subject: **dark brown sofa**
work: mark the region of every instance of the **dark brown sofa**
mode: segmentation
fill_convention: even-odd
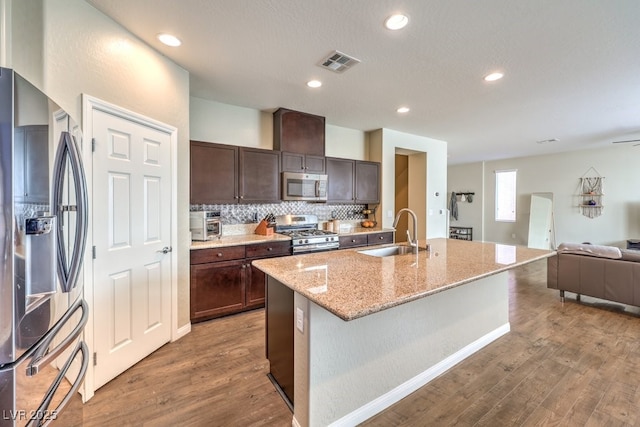
[[[557,255],[548,258],[547,283],[548,288],[559,289],[561,300],[564,301],[564,291],[575,292],[579,301],[581,294],[630,305],[640,306],[640,251],[621,249],[615,247],[583,244],[561,244],[557,250]]]

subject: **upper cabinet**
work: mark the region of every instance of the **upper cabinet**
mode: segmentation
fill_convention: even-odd
[[[280,201],[280,152],[276,151],[195,141],[191,141],[190,163],[190,204],[225,204],[261,202],[270,203]]]
[[[238,147],[226,145],[195,141],[191,141],[190,148],[190,204],[211,204],[218,203],[225,204],[238,203]]]
[[[274,150],[292,153],[323,157],[325,156],[325,118],[323,117],[310,114],[287,109],[280,108],[273,113],[274,122],[273,127],[274,131],[273,144]]]
[[[328,178],[328,203],[347,203],[370,204],[379,203],[380,198],[379,193],[379,178],[380,164],[377,162],[361,161],[337,158],[326,158],[326,166]]]
[[[328,177],[327,198],[327,203],[353,203],[355,199],[354,190],[355,168],[355,160],[326,157],[326,168]]]
[[[297,153],[282,152],[281,156],[282,166],[282,172],[295,172],[315,174],[324,174],[326,170],[325,165],[325,157],[321,156],[306,155]]]
[[[368,204],[379,203],[380,199],[379,191],[380,191],[379,181],[380,171],[380,163],[376,162],[362,161],[355,161],[355,202],[359,204]]]
[[[239,198],[241,203],[252,203],[259,202],[272,203],[280,201],[280,152],[271,150],[241,147],[239,159],[240,163]]]

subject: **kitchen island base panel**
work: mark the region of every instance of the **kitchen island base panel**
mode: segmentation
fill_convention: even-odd
[[[295,352],[294,423],[301,426],[354,425],[364,421],[410,394],[437,376],[509,331],[508,306],[508,273],[504,272],[474,281],[464,285],[354,320],[346,322],[295,292],[294,306],[304,311],[304,327],[302,331],[294,327],[294,340]]]

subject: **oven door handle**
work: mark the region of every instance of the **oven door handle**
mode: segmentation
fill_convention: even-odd
[[[75,305],[71,307],[63,317],[52,329],[49,335],[40,345],[26,369],[26,376],[32,376],[37,375],[41,368],[48,365],[70,346],[70,345],[82,332],[88,320],[88,307],[86,302],[81,298]],[[52,350],[47,353],[46,352],[51,342],[57,334],[78,309],[82,309],[82,317],[73,330]]]
[[[46,426],[55,419],[54,415],[60,413],[66,406],[78,389],[85,377],[88,366],[88,349],[85,342],[79,341],[76,346],[53,382],[47,391],[43,400],[26,427],[33,427]],[[50,411],[48,408],[56,392],[78,353],[82,353],[82,361],[80,369],[69,391],[54,410]],[[45,416],[50,417],[45,419]]]
[[[315,197],[319,197],[320,195],[320,182],[321,181],[317,180],[315,182]]]

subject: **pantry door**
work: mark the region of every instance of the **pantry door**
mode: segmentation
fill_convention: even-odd
[[[92,109],[91,114],[91,129],[94,146],[92,166],[92,232],[95,255],[93,261],[93,341],[94,363],[93,390],[97,389],[151,353],[171,339],[172,299],[172,229],[172,187],[171,134],[164,129],[117,112]]]

